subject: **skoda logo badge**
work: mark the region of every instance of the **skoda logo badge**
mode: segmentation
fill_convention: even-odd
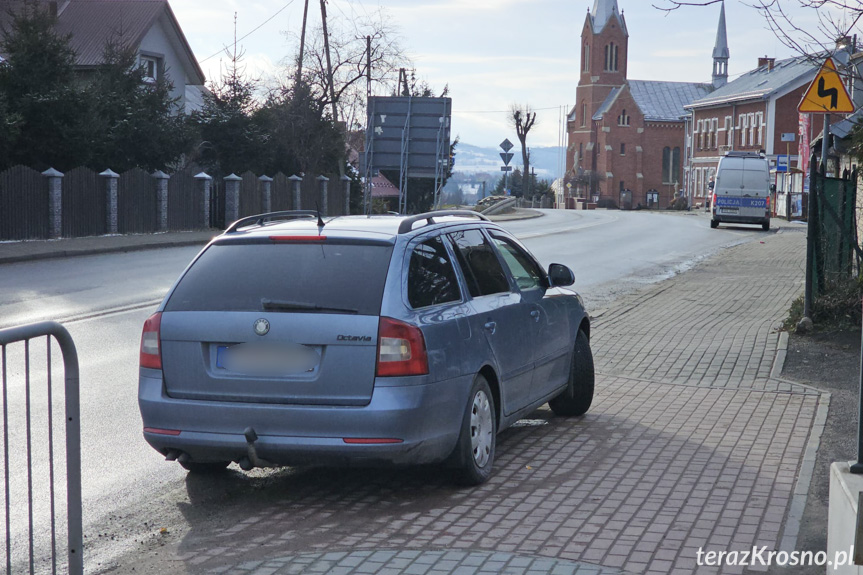
[[[269,331],[270,327],[268,320],[262,318],[257,320],[254,324],[254,330],[257,335],[262,336],[266,335]]]

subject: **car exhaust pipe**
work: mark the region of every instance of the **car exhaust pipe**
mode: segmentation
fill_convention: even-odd
[[[176,461],[178,458],[182,453],[181,451],[175,450],[170,450],[166,453],[165,457],[166,461]]]
[[[240,468],[247,471],[254,467],[268,468],[279,467],[279,466],[259,457],[256,450],[255,443],[258,439],[257,433],[255,431],[252,427],[247,427],[244,432],[244,436],[247,442],[247,457],[239,462]],[[249,467],[244,467],[245,462]]]

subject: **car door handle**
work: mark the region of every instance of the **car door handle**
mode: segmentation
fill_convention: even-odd
[[[537,322],[539,322],[540,318],[540,313],[538,310],[534,310],[530,312],[531,317]]]
[[[484,327],[489,333],[494,334],[496,330],[496,322],[492,321],[491,321],[484,324]]]

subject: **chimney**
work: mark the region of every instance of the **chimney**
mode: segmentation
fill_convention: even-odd
[[[774,67],[776,59],[765,56],[765,57],[758,59],[758,68],[762,67],[767,66],[767,72],[772,71]]]

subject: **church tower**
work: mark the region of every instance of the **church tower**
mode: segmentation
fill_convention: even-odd
[[[715,46],[713,52],[713,67],[712,82],[715,89],[724,86],[728,81],[728,62],[730,55],[727,38],[725,7],[722,1],[719,22]]]
[[[573,153],[567,153],[567,170],[595,170],[595,162],[590,153],[596,144],[592,119],[611,92],[625,85],[627,76],[628,50],[628,33],[624,15],[619,11],[618,0],[595,0],[593,9],[588,12],[583,27],[581,41],[580,77],[576,93],[576,103],[567,120],[569,140]]]

